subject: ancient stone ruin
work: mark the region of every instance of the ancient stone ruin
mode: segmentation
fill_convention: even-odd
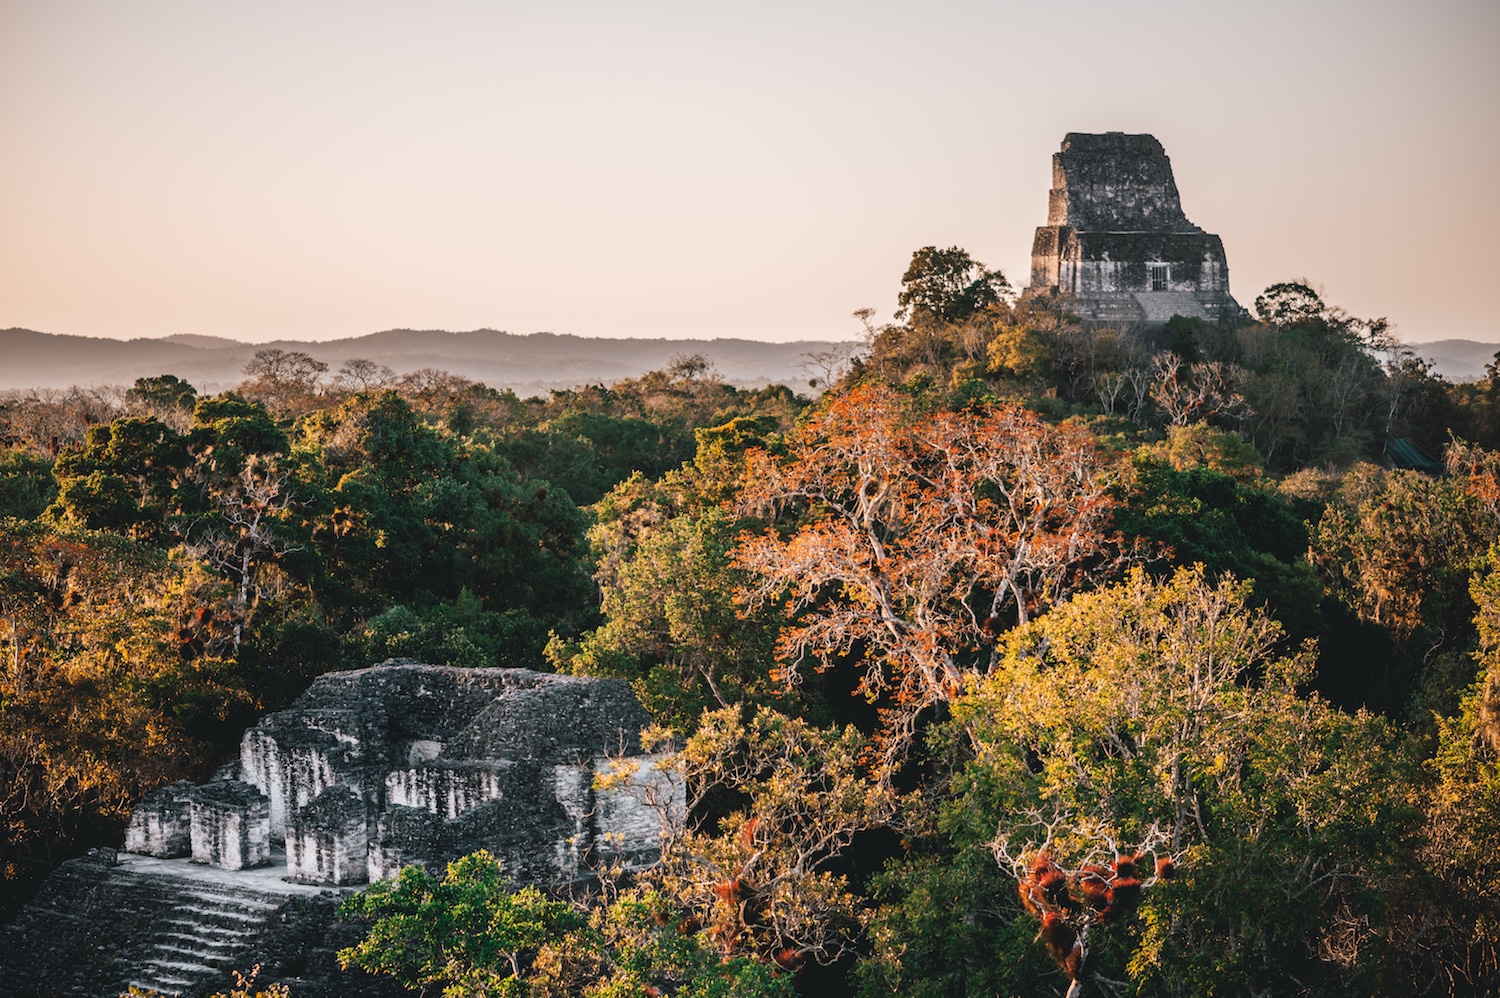
[[[516,883],[563,886],[587,879],[591,863],[645,864],[659,856],[663,820],[682,820],[682,785],[639,744],[648,716],[623,681],[543,674],[523,669],[461,669],[394,660],[371,668],[322,676],[288,709],[266,716],[243,736],[240,757],[204,786],[178,782],[145,796],[133,810],[121,854],[109,849],[62,865],[12,923],[0,928],[0,974],[18,994],[114,997],[132,983],[168,994],[204,994],[228,986],[228,971],[263,964],[267,976],[290,982],[298,998],[394,995],[388,981],[337,968],[333,953],[357,940],[357,928],[333,918],[340,895],[417,862],[439,873],[443,863],[482,847],[493,853]],[[633,775],[608,792],[595,789],[595,777],[622,759],[635,763]]]
[[[1068,133],[1054,158],[1047,224],[1037,229],[1032,250],[1031,283],[1026,295],[1067,295],[1069,308],[1084,319],[1114,323],[1162,323],[1174,316],[1211,319],[1242,313],[1229,291],[1228,270],[1222,240],[1191,223],[1183,213],[1170,162],[1161,144],[1151,135],[1113,132],[1102,134]]]
[[[135,808],[126,833],[126,850],[164,858],[191,854],[193,861],[232,870],[269,863],[273,844],[284,848],[287,877],[302,883],[340,885],[380,880],[413,863],[439,864],[477,848],[488,848],[519,879],[543,883],[575,879],[585,856],[635,863],[653,860],[659,848],[660,815],[646,800],[673,792],[666,777],[649,763],[637,767],[635,788],[599,799],[593,789],[594,773],[613,758],[641,755],[639,735],[648,718],[624,682],[545,674],[523,669],[459,669],[396,660],[369,669],[323,675],[288,709],[269,715],[243,736],[239,764],[200,788],[178,783],[147,796]]]

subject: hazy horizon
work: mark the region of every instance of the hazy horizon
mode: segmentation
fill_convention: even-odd
[[[769,344],[820,343],[856,343],[864,339],[863,335],[854,336],[789,339],[766,339],[749,336],[642,336],[628,335],[610,336],[581,333],[562,333],[552,330],[518,332],[485,326],[469,330],[419,329],[412,327],[395,327],[324,337],[302,336],[284,336],[267,339],[240,339],[230,336],[208,334],[170,333],[157,336],[105,337],[98,334],[52,334],[114,339],[128,341],[202,337],[206,339],[222,339],[240,345],[260,346],[278,343],[332,343],[363,338],[389,332],[408,331],[443,333],[458,335],[482,332],[497,332],[515,336],[565,336],[584,339],[619,340],[625,339],[662,340],[670,342],[705,342],[715,340],[739,340]],[[1452,340],[1462,340],[1500,346],[1500,332],[1496,332],[1488,339],[1473,337],[1451,337],[1418,339],[1403,335],[1403,342],[1421,345]],[[34,329],[31,331],[46,333],[51,331]]]
[[[852,340],[861,332],[850,312],[871,305],[887,318],[912,249],[956,244],[1023,284],[1033,230],[1045,220],[1051,156],[1067,131],[1152,132],[1171,156],[1187,216],[1225,241],[1233,293],[1247,307],[1266,284],[1305,276],[1356,316],[1388,316],[1406,341],[1500,340],[1488,292],[1500,259],[1487,234],[1500,219],[1500,191],[1489,175],[1499,152],[1500,8],[1484,2],[1264,4],[1230,9],[1183,3],[1077,4],[1062,18],[1053,8],[972,3],[760,5],[749,11],[681,3],[554,5],[538,10],[466,1],[410,6],[388,3],[63,2],[39,5],[0,0],[0,122],[9,152],[0,164],[0,327],[122,339],[194,334],[248,341],[341,339],[397,328],[679,339]]]

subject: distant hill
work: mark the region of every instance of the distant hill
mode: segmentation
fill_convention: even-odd
[[[677,355],[702,354],[730,383],[753,387],[777,382],[804,387],[810,375],[802,366],[807,354],[852,345],[821,341],[770,343],[739,339],[684,340],[591,338],[547,333],[520,335],[486,329],[464,332],[398,329],[327,342],[283,341],[254,345],[218,337],[187,334],[155,339],[123,340],[54,334],[16,328],[0,330],[0,388],[59,388],[71,385],[131,384],[138,378],[170,373],[186,379],[202,391],[218,391],[244,380],[243,368],[257,350],[269,347],[304,352],[329,364],[331,374],[349,359],[364,358],[403,374],[422,368],[438,368],[526,396],[588,383],[608,383],[666,366]]]
[[[1500,344],[1460,339],[1449,339],[1431,342],[1406,344],[1420,356],[1432,361],[1437,373],[1451,380],[1472,380],[1484,377],[1486,364],[1490,363],[1500,349]]]

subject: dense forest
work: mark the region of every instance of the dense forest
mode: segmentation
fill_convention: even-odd
[[[285,706],[317,674],[403,656],[441,664],[522,666],[629,679],[689,780],[689,823],[649,872],[602,871],[598,890],[580,899],[515,887],[485,854],[375,885],[345,905],[371,929],[347,962],[455,996],[508,995],[1482,995],[1500,991],[1500,359],[1474,384],[1441,380],[1380,321],[1351,317],[1301,281],[1267,288],[1249,316],[1118,329],[1078,321],[1063,298],[1023,297],[960,249],[916,252],[887,325],[865,308],[862,354],[810,356],[808,388],[735,389],[693,356],[636,379],[526,399],[435,370],[404,375],[355,359],[336,372],[302,353],[261,350],[234,391],[207,397],[169,373],[126,389],[11,392],[0,397],[0,915],[7,918],[59,861],[116,840],[131,801],[165,781],[209,776],[259,714]]]

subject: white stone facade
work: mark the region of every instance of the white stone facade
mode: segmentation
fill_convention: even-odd
[[[191,802],[191,848],[193,861],[229,870],[238,870],[266,865],[270,856],[270,825],[268,800],[247,784],[226,781],[197,788]]]
[[[175,858],[192,854],[191,835],[191,798],[194,788],[186,780],[154,791],[137,804],[133,810],[125,831],[124,849],[128,852],[160,858]]]
[[[285,843],[288,880],[338,886],[382,879],[415,862],[436,866],[474,849],[487,848],[521,882],[564,882],[587,876],[592,861],[644,865],[660,855],[663,820],[681,825],[683,788],[656,756],[642,754],[638,734],[648,719],[625,682],[550,675],[515,669],[457,669],[396,660],[367,670],[324,675],[290,709],[269,715],[243,736],[239,770],[245,783],[220,782],[192,792],[189,838],[193,859],[233,870],[266,862],[272,841]],[[182,849],[169,795],[142,800],[126,848]],[[596,790],[596,779],[623,758],[634,774]]]

